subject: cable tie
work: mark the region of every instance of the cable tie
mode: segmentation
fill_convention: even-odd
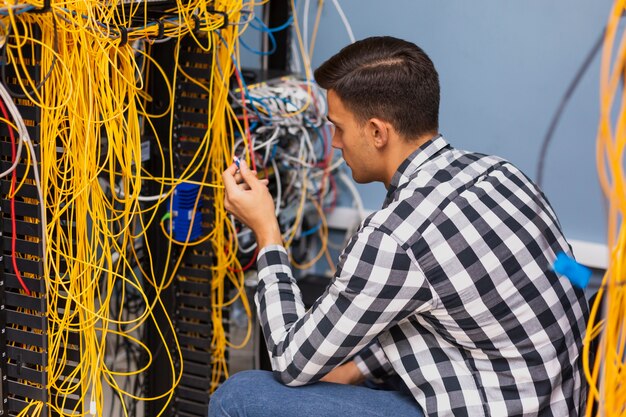
[[[191,16],[194,21],[194,24],[193,33],[197,33],[199,31],[201,22],[199,17],[195,14]]]
[[[211,13],[221,15],[223,18],[223,22],[221,26],[217,29],[222,29],[228,26],[229,25],[229,21],[228,14],[225,12],[216,10],[213,8],[208,8],[207,11]]]
[[[162,40],[164,37],[164,29],[165,31],[164,25],[164,21],[161,19],[160,19],[156,21],[156,22],[158,26],[158,33],[156,39],[158,40]]]
[[[31,13],[36,13],[36,14],[49,12],[51,8],[51,0],[44,0],[44,2],[42,8],[32,10]]]
[[[589,282],[592,272],[590,269],[580,264],[563,252],[559,252],[556,259],[553,264],[553,270],[558,273],[567,277],[572,283],[575,286],[582,289],[586,288]]]
[[[120,31],[120,42],[118,46],[121,47],[122,47],[127,44],[128,40],[128,31],[126,27],[122,26],[118,26],[118,30]]]

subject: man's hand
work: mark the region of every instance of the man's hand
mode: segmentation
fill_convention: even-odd
[[[350,361],[334,369],[321,379],[322,382],[328,382],[342,384],[360,385],[365,379],[364,375],[361,372],[357,367],[354,361]]]
[[[225,188],[225,209],[231,213],[255,233],[259,248],[274,244],[282,244],[282,237],[275,214],[274,201],[267,187],[268,181],[257,179],[255,171],[251,171],[246,164],[242,162],[237,173],[238,166],[234,163],[225,170],[222,175]]]

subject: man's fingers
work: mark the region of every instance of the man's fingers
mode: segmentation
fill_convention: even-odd
[[[252,189],[258,181],[255,171],[251,171],[246,164],[240,164],[240,172],[244,180]]]
[[[245,181],[241,173],[238,171],[234,176],[235,179],[238,184],[239,184]],[[254,171],[250,171],[255,175],[256,178],[257,172],[253,170]]]
[[[235,175],[235,174],[239,168],[238,168],[236,164],[232,163],[224,172],[228,172],[231,175]]]
[[[237,167],[234,163],[223,172],[222,177],[226,191],[227,193],[234,191],[237,187],[237,182],[235,176],[237,169]]]
[[[269,184],[269,179],[257,179],[257,170],[250,170],[245,164],[241,163],[238,169],[235,163],[228,167],[222,174],[227,193],[234,191],[233,185],[240,190],[251,190],[255,185],[259,183],[265,186]]]

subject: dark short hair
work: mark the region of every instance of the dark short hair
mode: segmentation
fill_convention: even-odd
[[[405,138],[414,138],[423,134],[437,131],[440,96],[438,75],[432,62],[426,53],[413,43],[392,37],[384,36],[366,38],[345,47],[321,65],[314,73],[316,82],[323,88],[334,91],[349,110],[362,122],[374,117],[380,118],[390,123]]]

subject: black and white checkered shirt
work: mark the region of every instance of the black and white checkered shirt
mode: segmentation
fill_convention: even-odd
[[[585,402],[586,391],[580,356],[588,307],[582,290],[574,288],[567,278],[557,276],[550,267],[560,250],[572,254],[551,207],[536,186],[514,166],[499,158],[453,149],[440,135],[416,150],[399,168],[392,179],[383,208],[366,218],[341,255],[337,272],[326,291],[306,312],[284,248],[276,246],[265,247],[258,256],[259,286],[256,300],[275,375],[290,386],[312,383],[369,345],[354,361],[365,376],[382,378],[395,373],[402,378],[427,416],[498,416],[529,415],[576,416]]]

